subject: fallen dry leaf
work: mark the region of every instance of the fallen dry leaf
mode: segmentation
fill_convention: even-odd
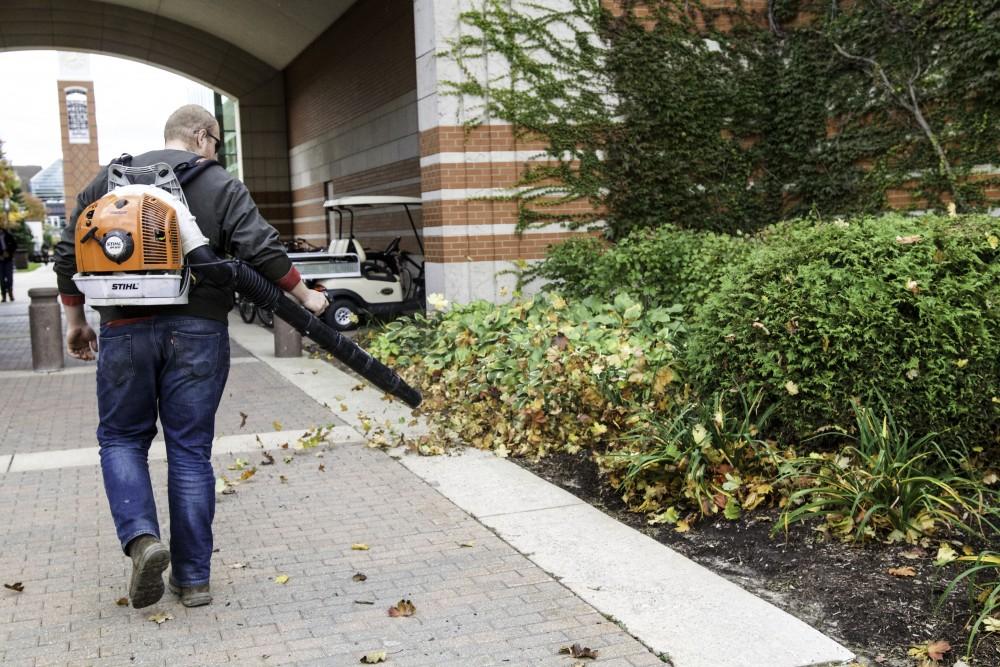
[[[466,541],[468,542],[461,542],[459,545],[460,547],[471,548],[475,546],[475,542],[471,541]]]
[[[153,614],[146,619],[159,625],[162,624],[168,620],[173,620],[174,616],[168,612],[159,612],[161,613]]]
[[[4,586],[6,588],[18,592],[23,592],[24,587],[22,582],[16,582],[12,584],[5,583]]]
[[[942,640],[937,640],[939,641],[932,642],[927,645],[927,650],[928,656],[933,660],[939,661],[943,659],[945,653],[951,652],[951,646],[949,642]]]
[[[241,422],[239,428],[244,428],[247,420],[248,416],[247,414],[241,411],[239,413],[241,418]]]
[[[363,656],[360,660],[361,664],[375,664],[387,661],[387,655],[386,651],[374,651]]]
[[[367,576],[365,574],[361,573],[355,573],[357,574],[353,575],[352,580],[356,582],[363,582],[367,580]]]
[[[407,617],[412,616],[415,612],[415,607],[411,601],[407,599],[401,599],[395,606],[388,608],[388,615],[391,617]]]
[[[580,658],[597,659],[598,655],[598,651],[587,647],[581,647],[579,643],[574,643],[572,646],[560,648],[559,653],[562,654],[568,654],[574,658]]]
[[[245,563],[237,562],[238,563],[234,563],[229,567],[232,569],[241,569],[246,568],[246,564]]]
[[[365,551],[369,550],[369,545],[364,543],[356,543],[351,545],[351,549],[354,550]]]
[[[256,468],[250,468],[243,471],[240,477],[240,481],[244,481],[248,480],[256,474]]]
[[[350,389],[353,391],[362,391],[366,388],[364,384],[359,384],[354,386]]]
[[[902,567],[890,568],[887,570],[890,575],[898,577],[915,577],[917,573],[913,567],[907,566]]]
[[[374,605],[374,601],[360,600],[355,600],[353,601],[355,604],[370,605]]]
[[[286,584],[290,579],[289,575],[283,574],[275,577],[274,582],[278,584]]]
[[[901,244],[901,245],[918,243],[922,239],[922,235],[909,235],[907,236],[897,236],[895,239],[896,243]]]
[[[282,424],[280,421],[276,420],[272,422],[272,426],[275,431],[281,431],[282,429]]]
[[[280,475],[279,478],[281,483],[287,483],[288,480],[286,476],[284,475]]]
[[[129,598],[127,597],[122,597],[117,600],[116,603],[117,606],[128,606],[129,604]]]
[[[262,453],[265,460],[260,463],[260,465],[273,465],[275,462],[275,458],[268,452],[266,451]]]
[[[317,470],[325,472],[325,464],[320,463]]]
[[[344,403],[340,403],[339,407],[341,412],[348,412],[349,410],[348,406]]]

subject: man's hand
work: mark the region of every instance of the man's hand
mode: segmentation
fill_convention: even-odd
[[[329,305],[329,301],[325,295],[325,293],[310,289],[301,281],[292,289],[291,294],[306,308],[318,317],[324,312]]]
[[[302,304],[305,307],[318,317],[324,312],[329,305],[329,302],[325,294],[314,290],[308,290],[308,294]]]
[[[97,337],[94,331],[87,323],[81,325],[68,327],[66,340],[67,344],[67,350],[71,357],[85,361],[91,361],[95,359],[98,348]]]

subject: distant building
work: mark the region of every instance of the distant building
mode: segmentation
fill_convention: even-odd
[[[30,180],[38,173],[42,170],[42,167],[37,165],[15,165],[12,167],[21,184],[22,191],[26,193],[31,193],[30,186]]]
[[[63,227],[66,221],[66,213],[63,171],[63,162],[60,158],[30,178],[30,190],[32,194],[42,200],[46,209],[46,222],[52,226]]]

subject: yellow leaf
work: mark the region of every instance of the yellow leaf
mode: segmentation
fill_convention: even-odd
[[[964,359],[959,359],[955,361],[955,365],[959,368],[964,368],[969,362],[970,361],[966,358],[962,358]]]
[[[356,543],[351,546],[352,550],[366,551],[369,550],[369,545],[364,543]]]
[[[907,566],[903,566],[905,567],[890,568],[887,570],[890,575],[898,577],[915,577],[917,573],[913,567]]]
[[[363,664],[375,664],[385,662],[387,659],[387,651],[375,651],[367,654],[361,658],[360,662]]]
[[[241,481],[245,481],[249,479],[254,476],[256,472],[256,468],[251,468],[243,471],[240,477]]]
[[[407,599],[402,599],[395,605],[387,610],[390,617],[405,617],[412,616],[415,612],[415,607],[411,601]]]
[[[677,521],[675,527],[675,531],[682,533],[690,531],[690,524],[685,520],[682,519]]]
[[[794,381],[788,380],[784,386],[788,394],[793,396],[799,394],[799,387]]]
[[[173,620],[174,616],[168,612],[159,612],[161,613],[154,614],[148,617],[147,620],[155,623],[160,625],[169,620]]]
[[[934,562],[935,565],[942,566],[954,561],[958,557],[956,552],[948,543],[942,542],[939,547],[936,560]]]
[[[1000,245],[1000,240],[997,236],[992,234],[987,234],[987,241],[991,249],[997,249]]]
[[[989,617],[983,620],[983,626],[987,633],[988,632],[1000,633],[1000,617]]]
[[[272,422],[272,425],[275,431],[281,431],[282,429],[282,425],[280,421],[276,420]]]
[[[709,439],[709,434],[707,428],[703,425],[699,423],[694,425],[691,432],[695,445],[701,445]]]
[[[274,582],[278,584],[286,584],[290,579],[289,575],[283,574],[275,577]]]

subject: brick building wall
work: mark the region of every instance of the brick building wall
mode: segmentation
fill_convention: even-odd
[[[322,205],[325,198],[358,195],[386,195],[421,196],[412,4],[404,0],[359,0],[284,70],[289,134],[289,158],[295,235],[323,245],[329,240],[327,217]],[[386,209],[358,214],[356,234],[367,247],[382,248],[395,236],[401,236],[406,249],[417,250],[405,213]]]
[[[71,215],[74,209],[77,195],[96,175],[100,169],[98,150],[98,143],[93,82],[88,80],[73,81],[60,79],[57,83],[59,107],[59,118],[62,147],[64,190],[67,216]],[[70,106],[74,106],[73,137],[70,133]],[[79,113],[82,103],[86,105],[85,120]]]

